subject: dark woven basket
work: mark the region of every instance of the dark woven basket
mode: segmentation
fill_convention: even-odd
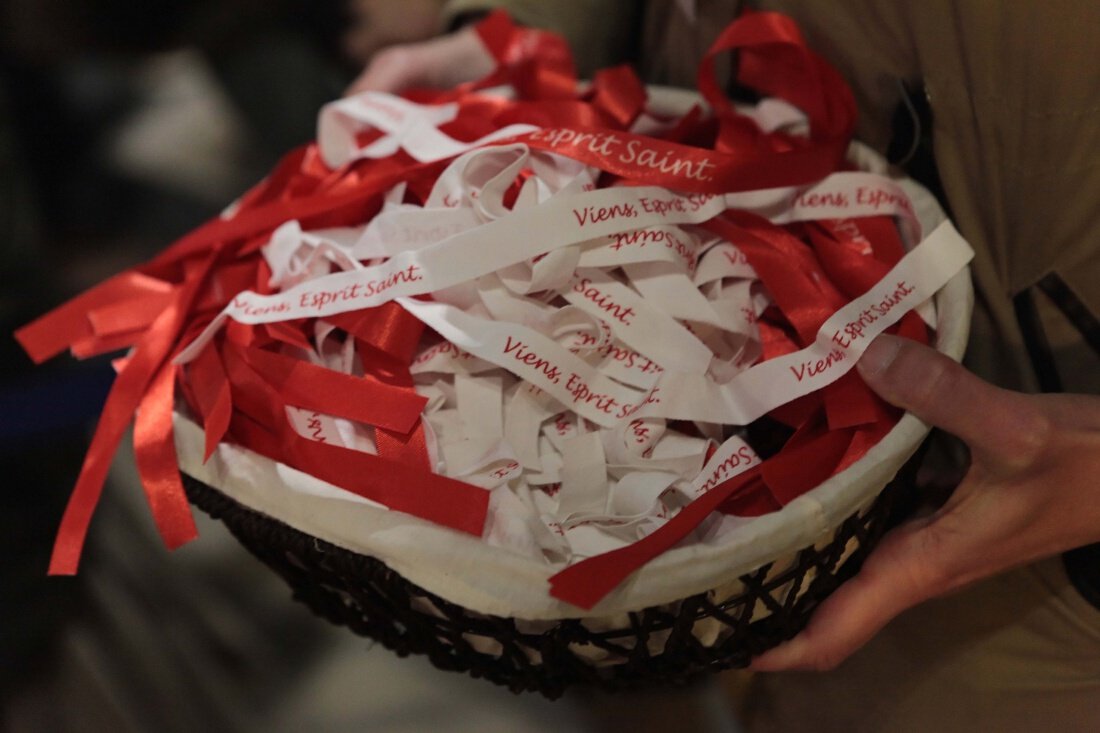
[[[411,583],[378,560],[337,547],[248,508],[203,483],[184,475],[190,500],[214,518],[222,520],[245,547],[284,578],[296,598],[326,619],[379,642],[399,655],[424,654],[439,669],[466,672],[518,691],[536,691],[555,699],[570,685],[587,685],[611,691],[657,684],[683,684],[707,672],[747,666],[751,658],[791,637],[804,627],[815,607],[856,570],[887,528],[910,511],[914,499],[913,479],[921,454],[920,450],[866,511],[851,516],[820,544],[802,549],[789,567],[777,568],[771,563],[741,577],[744,591],[718,601],[707,592],[673,603],[626,613],[627,623],[617,630],[592,630],[582,618],[557,621],[525,621],[481,614],[447,601]],[[722,629],[713,644],[704,644],[693,631],[703,621],[719,621]],[[592,665],[589,651],[606,652],[619,663]]]

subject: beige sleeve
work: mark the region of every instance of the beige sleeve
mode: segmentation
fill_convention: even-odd
[[[1010,299],[1050,273],[1059,274],[1096,316],[1100,316],[1100,67],[1097,63],[1096,31],[1100,28],[1100,4],[1075,0],[1049,0],[1043,3],[929,0],[902,4],[933,114],[933,141],[937,166],[958,228],[976,245],[975,278],[991,328],[988,334],[976,327],[968,364],[996,379],[1010,359],[1020,360],[1023,350]],[[1100,393],[1100,362],[1077,333],[1043,296],[1036,297],[1055,357],[1068,389]]]
[[[581,78],[589,77],[596,70],[631,60],[639,36],[640,8],[642,3],[632,0],[449,0],[444,7],[444,27],[450,27],[454,20],[465,14],[504,8],[518,23],[555,32],[564,36],[571,46]]]

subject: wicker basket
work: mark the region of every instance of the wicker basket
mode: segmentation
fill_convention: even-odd
[[[214,518],[221,520],[244,546],[288,583],[295,598],[321,617],[377,641],[400,656],[423,654],[440,670],[465,672],[519,692],[536,691],[554,700],[573,684],[613,691],[652,685],[683,685],[708,672],[747,666],[752,657],[797,634],[806,624],[815,607],[842,582],[853,575],[886,529],[908,513],[914,499],[912,478],[920,459],[918,452],[865,512],[855,513],[819,543],[800,549],[791,564],[769,563],[736,579],[742,590],[723,598],[712,592],[699,593],[679,601],[627,612],[622,627],[590,629],[584,619],[532,622],[478,613],[442,598],[409,581],[377,559],[340,548],[248,508],[203,483],[185,475],[185,487],[192,502]],[[597,648],[622,661],[616,664],[591,665],[589,649]],[[709,627],[705,633],[696,633],[696,627]]]
[[[247,548],[286,580],[297,598],[326,619],[377,640],[399,654],[425,654],[440,669],[468,672],[518,692],[531,690],[556,698],[570,685],[581,684],[612,690],[651,684],[682,683],[704,672],[746,666],[752,657],[798,633],[820,601],[854,572],[887,528],[910,508],[919,448],[929,429],[909,414],[856,464],[774,513],[757,519],[722,546],[678,546],[646,565],[588,613],[548,596],[545,583],[552,570],[452,531],[373,505],[349,502],[330,486],[235,446],[221,446],[209,462],[202,463],[202,430],[183,415],[176,415],[176,441],[191,502],[224,523]],[[973,298],[968,272],[959,273],[938,293],[936,347],[957,360],[964,350]],[[944,216],[929,193],[904,181],[927,232]],[[698,100],[694,93],[656,89],[650,97],[662,112],[683,112]],[[885,162],[856,144],[850,157],[865,169],[885,173]],[[428,537],[422,546],[408,538]]]

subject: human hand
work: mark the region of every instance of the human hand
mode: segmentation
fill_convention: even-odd
[[[376,52],[383,48],[398,44],[407,44],[426,40],[438,35],[441,22],[441,3],[437,0],[402,0],[399,7],[391,0],[344,0],[347,20],[341,40],[344,54],[349,60],[365,66]]]
[[[396,92],[412,87],[449,88],[461,83],[481,78],[492,72],[495,67],[495,61],[472,27],[468,26],[449,34],[423,42],[390,46],[375,53],[364,70],[344,94],[349,95],[364,91]]]
[[[945,505],[930,516],[912,520],[887,534],[867,559],[859,573],[824,601],[800,635],[753,660],[755,671],[824,670],[835,667],[877,633],[890,620],[908,608],[1004,570],[1100,540],[1100,398],[1088,395],[1029,395],[994,387],[934,350],[905,339],[884,334],[871,344],[857,366],[868,385],[886,400],[963,439],[972,451],[969,471]]]

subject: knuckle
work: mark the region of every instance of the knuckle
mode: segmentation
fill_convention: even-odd
[[[981,466],[984,475],[1000,479],[1025,476],[1034,469],[1043,467],[1055,452],[1060,430],[1055,419],[1036,404],[1031,396],[1005,394],[1007,403],[997,416],[998,425],[991,426],[991,435],[996,438],[981,448],[982,457]]]
[[[939,394],[951,394],[958,389],[958,375],[955,369],[955,364],[945,359],[922,360],[918,363],[915,358],[910,358],[913,352],[905,352],[899,358],[899,377],[894,384],[906,406],[918,409],[934,403]]]
[[[1015,427],[1013,434],[1015,444],[1009,456],[1009,467],[1022,470],[1040,463],[1052,443],[1055,431],[1053,420],[1041,410],[1030,407],[1022,410],[1014,417]]]

